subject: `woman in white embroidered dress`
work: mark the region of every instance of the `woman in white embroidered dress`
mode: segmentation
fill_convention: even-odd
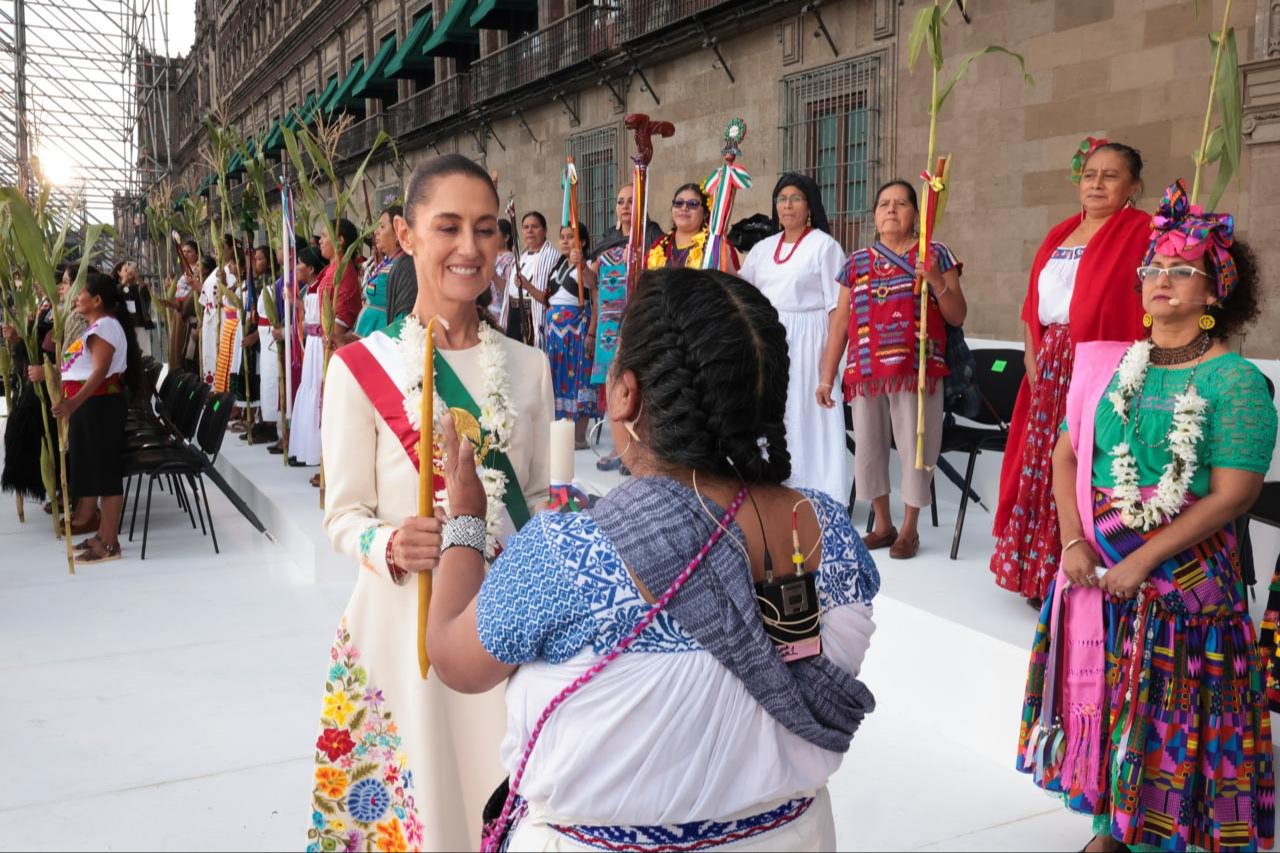
[[[418,607],[416,574],[436,567],[440,521],[417,516],[417,444],[425,338],[421,322],[439,316],[435,329],[435,398],[459,407],[458,387],[473,400],[490,445],[505,449],[506,478],[499,463],[483,470],[486,483],[505,485],[506,494],[495,492],[492,530],[500,541],[523,509],[536,508],[546,501],[549,484],[547,456],[552,398],[546,357],[481,323],[474,300],[488,285],[499,248],[496,193],[486,173],[465,157],[446,155],[416,168],[407,188],[404,220],[397,220],[401,245],[412,255],[419,288],[413,315],[335,353],[327,373],[323,423],[326,470],[326,529],[336,549],[358,560],[362,568],[333,645],[317,749],[310,849],[464,850],[477,848],[483,803],[503,776],[498,754],[505,712],[501,690],[470,697],[446,688],[432,668],[424,681],[418,671],[416,632]],[[447,375],[460,380],[449,389]]]
[[[856,677],[873,631],[871,604],[879,577],[842,504],[819,491],[784,488],[791,467],[783,419],[788,384],[786,336],[773,308],[757,289],[726,273],[684,269],[646,272],[628,307],[607,388],[614,438],[634,476],[585,514],[542,513],[518,534],[486,575],[480,553],[486,498],[474,473],[469,446],[446,440],[445,467],[453,515],[442,532],[443,552],[428,624],[428,648],[444,682],[466,691],[485,691],[509,677],[507,734],[501,753],[519,799],[509,799],[512,850],[630,849],[832,850],[836,840],[826,784],[874,699]],[[713,544],[661,613],[616,660],[611,654],[708,541]],[[756,590],[776,566],[788,622],[767,627]],[[603,660],[610,665],[551,713],[531,754],[525,746],[549,702]],[[786,652],[767,636],[788,628],[802,634]]]
[[[297,389],[289,425],[289,465],[297,467],[320,465],[321,459],[321,393],[324,376],[324,359],[320,296],[316,282],[325,262],[314,248],[308,247],[297,255],[296,275],[299,287],[307,290],[303,296],[303,351],[300,383]]]
[[[787,333],[790,362],[790,378],[785,419],[793,466],[789,485],[822,490],[841,503],[848,503],[850,470],[842,407],[825,408],[816,403],[822,355],[826,347],[831,315],[839,303],[840,286],[837,280],[846,256],[839,243],[829,235],[829,223],[817,184],[807,176],[789,172],[780,178],[773,192],[775,208],[773,223],[779,232],[754,246],[739,272],[740,277],[757,286],[776,308]],[[831,390],[838,403],[839,391]]]

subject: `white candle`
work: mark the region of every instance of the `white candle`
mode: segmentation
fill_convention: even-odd
[[[550,464],[550,482],[552,487],[567,486],[572,483],[575,469],[574,451],[575,439],[575,425],[572,420],[562,419],[551,422],[549,456]]]

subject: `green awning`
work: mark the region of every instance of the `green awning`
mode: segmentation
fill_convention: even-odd
[[[183,203],[186,199],[190,198],[190,194],[183,190],[172,203],[172,210],[176,212],[181,210]]]
[[[283,147],[282,120],[277,118],[266,133],[263,144],[264,153],[268,155],[272,155]]]
[[[202,181],[197,190],[197,196],[204,196],[210,194],[210,192],[215,180],[214,176],[210,172]]]
[[[396,80],[386,75],[385,70],[391,59],[395,55],[397,46],[395,36],[391,35],[384,39],[367,70],[352,90],[352,96],[363,98],[393,98],[396,94]]]
[[[539,10],[537,0],[478,0],[468,22],[472,27],[478,29],[489,29],[524,32],[537,28]]]
[[[434,59],[424,55],[422,51],[434,28],[433,16],[429,7],[418,18],[407,34],[404,42],[387,65],[384,72],[388,77],[401,78],[414,78],[434,70]]]
[[[244,171],[244,167],[243,158],[237,150],[229,156],[226,167],[226,173],[229,177],[237,175]]]
[[[297,130],[309,123],[310,117],[316,108],[318,101],[316,94],[314,91],[309,92],[302,106],[292,113],[292,123],[288,125],[292,130]]]
[[[340,108],[362,113],[364,112],[364,106],[363,99],[353,97],[352,92],[354,88],[364,74],[365,66],[364,58],[359,58],[352,66],[349,72],[335,92],[325,109],[327,115],[331,115]]]
[[[476,5],[476,0],[454,0],[447,10],[423,49],[423,55],[471,59],[479,55],[479,33],[469,22]]]
[[[338,88],[340,84],[339,77],[335,74],[330,77],[326,86],[313,105],[311,111],[303,116],[307,125],[313,124],[318,113],[322,111]]]

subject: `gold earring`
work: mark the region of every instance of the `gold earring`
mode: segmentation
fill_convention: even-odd
[[[1149,313],[1144,313],[1142,321],[1144,328],[1151,328],[1153,324],[1153,316]]]
[[[636,442],[641,442],[634,428],[635,421],[623,421],[624,428],[632,440]]]
[[[1205,313],[1199,319],[1198,324],[1201,329],[1207,332],[1213,329],[1216,325],[1216,320],[1211,314]]]

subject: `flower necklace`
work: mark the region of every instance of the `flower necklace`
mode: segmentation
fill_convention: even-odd
[[[1172,459],[1164,466],[1154,493],[1144,502],[1139,484],[1137,462],[1128,443],[1122,440],[1112,448],[1111,472],[1115,482],[1112,499],[1119,508],[1122,522],[1132,529],[1145,532],[1170,521],[1183,507],[1197,466],[1196,445],[1201,437],[1207,403],[1194,386],[1194,376],[1199,364],[1198,359],[1183,391],[1174,397],[1172,425],[1167,440]],[[1117,390],[1108,393],[1108,399],[1121,422],[1133,432],[1133,437],[1137,439],[1138,410],[1134,403],[1145,385],[1153,347],[1149,339],[1132,344],[1122,358],[1118,371]]]
[[[497,332],[483,321],[478,328],[479,360],[483,376],[483,385],[477,402],[480,412],[478,421],[464,409],[447,407],[439,393],[433,394],[433,470],[439,472],[443,416],[452,412],[460,435],[469,439],[476,448],[478,460],[484,460],[493,452],[505,453],[509,450],[516,421],[506,366],[506,354]],[[413,314],[404,321],[397,345],[405,368],[404,409],[411,425],[420,431],[426,337],[425,329]],[[497,552],[497,540],[503,529],[507,479],[503,471],[480,464],[477,469],[486,495],[486,557],[493,558]],[[449,511],[447,490],[440,489],[435,496],[438,505]]]
[[[785,232],[780,238],[778,243],[775,248],[773,257],[775,263],[780,265],[788,262],[794,255],[800,244],[812,229],[811,227],[806,227],[802,232],[800,236],[792,246],[790,251],[785,258],[781,257],[781,252],[785,236]]]

